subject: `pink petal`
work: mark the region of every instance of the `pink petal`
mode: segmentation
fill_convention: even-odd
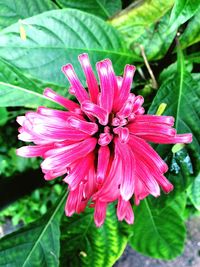
[[[192,141],[192,134],[177,134],[174,136],[158,135],[159,136],[153,135],[149,135],[143,135],[142,138],[148,141],[161,144],[168,144],[185,143],[191,143]]]
[[[167,179],[166,177],[165,179],[165,176],[159,173],[154,172],[153,174],[156,180],[161,187],[165,193],[168,193],[173,190],[174,187],[173,186]]]
[[[91,135],[95,134],[98,130],[98,127],[96,123],[93,123],[81,120],[77,118],[71,117],[70,116],[67,120],[68,123],[70,127],[72,127],[85,133]]]
[[[72,101],[59,95],[50,88],[46,88],[43,93],[44,95],[45,96],[50,99],[64,107],[69,110],[73,111],[77,109],[79,109],[79,105]]]
[[[71,216],[76,212],[78,212],[83,211],[87,204],[87,202],[83,201],[82,202],[83,196],[83,191],[84,185],[82,182],[77,189],[73,191],[70,191],[69,195],[68,196],[66,204],[65,209],[66,216]]]
[[[134,122],[138,122],[154,124],[154,123],[157,124],[165,124],[169,126],[173,126],[174,124],[174,118],[171,116],[165,116],[149,115],[137,115],[135,118]]]
[[[127,209],[127,205],[129,202],[130,201],[126,201],[120,196],[118,200],[117,209],[117,216],[119,221],[122,221],[125,217]]]
[[[76,74],[72,65],[70,64],[68,64],[62,67],[62,69],[63,73],[65,74],[69,81],[74,91],[74,93],[79,102],[81,103],[85,100],[88,100],[89,98],[89,97],[85,89],[78,78]]]
[[[150,194],[148,190],[145,185],[146,184],[144,184],[140,181],[139,177],[136,176],[135,183],[134,201],[135,205],[139,205],[140,201],[141,200],[145,198]]]
[[[41,115],[47,116],[48,117],[52,117],[50,116],[60,118],[64,120],[65,120],[70,117],[73,116],[73,117],[77,117],[81,119],[84,117],[81,114],[81,110],[80,108],[75,110],[77,112],[72,112],[57,110],[44,107],[40,107],[37,109],[37,113]]]
[[[118,97],[115,102],[114,105],[114,111],[119,111],[128,98],[130,91],[132,83],[133,76],[135,71],[135,67],[131,65],[126,65],[124,71],[123,81],[122,82],[121,89],[119,93]]]
[[[93,154],[90,154],[85,157],[80,159],[76,162],[74,167],[73,168],[69,173],[64,179],[64,182],[68,183],[69,185],[70,190],[75,190],[79,185],[81,181],[84,181],[85,177],[86,176],[91,165],[94,160],[94,158]]]
[[[101,146],[106,146],[112,141],[113,137],[113,135],[109,133],[102,133],[99,135],[98,144]]]
[[[103,226],[102,225],[104,222],[106,216],[106,212],[107,204],[106,202],[97,201],[95,204],[94,220],[97,227]]]
[[[67,128],[67,127],[64,129],[54,128],[42,125],[35,125],[32,130],[36,136],[37,135],[39,138],[46,139],[47,139],[52,142],[53,141],[60,141],[69,140],[77,142],[86,139],[88,136],[88,134],[82,132],[74,129]]]
[[[47,171],[44,175],[44,179],[48,181],[51,180],[52,180],[67,173],[68,171],[69,170],[65,167],[63,168],[58,168],[57,170],[51,171]]]
[[[85,183],[84,194],[84,198],[88,199],[89,200],[91,196],[95,193],[97,189],[96,176],[96,172],[94,166],[94,162],[92,163],[88,171],[87,178],[87,182]]]
[[[146,122],[135,122],[131,123],[127,126],[129,129],[131,134],[133,134],[139,136],[149,136],[147,135],[153,136],[153,135],[157,136],[162,135],[171,136],[175,136],[176,132],[176,130],[164,124],[154,124]]]
[[[23,126],[24,121],[26,120],[25,116],[18,116],[16,119],[16,120],[19,125]]]
[[[113,130],[115,134],[117,134],[119,137],[120,142],[123,143],[127,143],[129,140],[129,129],[125,127],[116,127],[118,128],[114,128],[114,130]]]
[[[113,161],[111,158],[110,163],[110,169],[109,173],[106,178],[100,189],[94,194],[92,198],[95,202],[96,199],[99,199],[104,202],[110,202],[114,201],[118,198],[120,194],[119,187],[121,183],[122,177],[122,163],[121,159],[117,151],[117,153],[115,153]]]
[[[81,64],[81,65],[86,77],[86,81],[88,86],[88,90],[90,94],[91,101],[94,103],[97,103],[97,99],[99,92],[98,84],[95,76],[90,63],[88,55],[88,54],[83,53],[85,54],[78,55],[80,56],[78,57]]]
[[[127,144],[123,144],[119,142],[120,141],[116,139],[115,143],[116,149],[120,155],[120,156],[122,160],[122,181],[120,187],[120,193],[122,197],[125,201],[128,201],[132,196],[134,192],[134,188],[135,182],[134,182],[135,162],[135,158],[130,148]]]
[[[157,182],[154,177],[153,177],[151,173],[148,172],[148,169],[143,162],[139,161],[136,157],[135,163],[136,165],[136,174],[137,176],[145,187],[147,188],[149,193],[156,197],[158,197],[160,194],[160,189]]]
[[[140,109],[139,107],[137,111],[135,111],[133,112],[137,115],[143,115],[145,113],[145,109],[142,107],[140,107]]]
[[[136,113],[141,107],[144,102],[144,98],[143,97],[139,95],[140,96],[136,96],[134,100],[133,108],[133,112]]]
[[[125,221],[129,224],[133,224],[134,222],[134,215],[132,207],[130,203],[131,202],[128,202],[127,207],[125,218]]]
[[[84,101],[81,106],[82,110],[87,113],[95,117],[99,120],[99,123],[103,125],[107,125],[108,121],[108,115],[107,111],[102,108],[99,106],[89,101]]]
[[[108,146],[101,146],[98,151],[98,155],[97,172],[97,183],[102,184],[105,178],[108,166],[110,155],[110,150]]]
[[[100,96],[100,107],[101,107],[107,111],[109,113],[110,113],[112,109],[113,103],[114,90],[115,90],[114,86],[117,85],[116,78],[115,81],[115,85],[114,82],[114,77],[113,72],[112,65],[111,61],[107,60],[103,60],[105,61],[98,62],[96,65],[97,70],[100,82],[101,93]]]
[[[139,154],[139,156],[143,156],[147,163],[149,159],[150,163],[151,165],[152,163],[155,169],[156,165],[158,169],[163,173],[168,171],[168,167],[167,165],[157,153],[149,144],[140,138],[135,136],[130,136],[130,138],[129,145],[131,146],[134,153],[137,153],[137,158]]]
[[[125,118],[129,117],[133,109],[133,103],[135,96],[133,94],[129,94],[129,96],[128,100],[124,103],[122,107],[116,115],[120,118]]]
[[[44,171],[47,170],[51,170],[55,169],[60,166],[67,166],[73,162],[85,156],[94,150],[96,143],[97,142],[95,138],[88,138],[88,139],[70,146],[52,149],[46,152],[45,155],[45,159],[42,163],[41,166]]]
[[[37,156],[43,157],[43,156],[48,150],[53,148],[55,146],[52,144],[50,145],[46,145],[30,146],[24,146],[16,150],[17,155],[20,156],[29,158],[30,157],[39,157]]]

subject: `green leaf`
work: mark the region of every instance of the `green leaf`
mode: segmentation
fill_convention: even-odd
[[[39,220],[11,234],[6,236],[0,240],[0,266],[19,267],[39,267],[37,266],[46,267],[54,267],[59,266],[59,256],[60,246],[59,242],[60,234],[60,220],[63,213],[63,205],[66,199],[67,192],[65,193],[51,211],[45,216],[44,216]]]
[[[35,15],[52,9],[56,9],[57,7],[52,1],[48,0],[32,0],[34,1],[26,0],[19,0],[21,1],[15,0],[0,0],[0,30],[16,22],[20,19],[24,19]]]
[[[175,36],[176,36],[176,31],[173,31],[169,30],[169,17],[170,13],[168,11],[160,20],[156,22],[148,28],[145,31],[138,39],[134,40],[133,44],[131,45],[131,49],[133,49],[133,53],[137,56],[141,56],[141,61],[143,61],[143,57],[142,59],[141,54],[140,46],[142,45],[144,48],[145,53],[148,59],[149,60],[153,60],[162,58],[166,53],[173,41]]]
[[[61,239],[61,266],[65,266],[72,267],[79,266],[83,267],[86,266],[90,267],[91,266],[100,267],[104,266],[108,267],[112,267],[115,262],[120,256],[123,252],[126,246],[127,242],[127,235],[123,229],[123,224],[118,222],[115,214],[116,210],[113,206],[109,206],[107,211],[106,220],[103,226],[99,228],[96,227],[94,223],[93,213],[93,209],[89,208],[81,215],[74,215],[70,218],[65,217],[62,222],[61,231],[62,234]]]
[[[176,28],[187,21],[188,20],[196,13],[200,6],[200,2],[195,0],[176,0],[173,8],[171,13],[170,22],[171,27],[174,26],[174,30]]]
[[[186,48],[198,42],[200,42],[200,22],[199,24],[200,18],[200,8],[199,10],[195,15],[189,22],[185,30],[181,36],[180,38],[180,42],[182,49]]]
[[[3,30],[0,35],[0,57],[21,70],[26,74],[29,73],[32,77],[64,86],[68,83],[61,70],[61,66],[69,62],[73,64],[82,81],[85,82],[84,76],[77,58],[80,53],[87,52],[91,59],[94,68],[96,62],[108,57],[112,60],[117,74],[121,73],[123,68],[124,64],[129,63],[134,59],[125,46],[124,42],[118,32],[101,19],[87,13],[81,11],[70,9],[64,9],[56,11],[50,11],[25,20],[26,24],[25,27],[27,38],[24,42],[19,36],[18,24],[15,24]]]
[[[173,63],[163,70],[160,74],[158,80],[161,85],[165,80],[166,80],[173,76],[174,74],[177,70],[177,61]],[[187,72],[191,72],[193,68],[193,64],[192,64],[189,59],[188,61],[188,55],[187,57],[187,61],[185,61],[185,67],[187,71]]]
[[[66,93],[66,89],[62,88],[63,87],[58,88],[53,84],[48,84],[41,81],[32,79],[31,77],[27,77],[21,72],[16,68],[2,60],[0,60],[0,105],[1,107],[22,106],[34,108],[38,107],[40,105],[54,106],[57,107],[57,105],[42,95],[43,90],[47,87],[51,87],[57,91],[62,93],[64,96],[68,97],[68,94]]]
[[[192,184],[191,185],[188,189],[187,191],[190,199],[192,203],[195,207],[196,209],[200,211],[200,173],[199,173]]]
[[[5,83],[9,83],[16,86],[25,86],[30,90],[40,93],[42,93],[43,89],[38,86],[37,85],[32,79],[27,77],[21,72],[10,64],[0,59],[0,81]]]
[[[200,86],[200,73],[192,73],[192,76],[195,81],[196,81],[199,86]]]
[[[166,259],[170,259],[174,258],[180,254],[183,249],[186,232],[182,214],[180,212],[180,205],[177,209],[179,212],[176,211],[174,207],[170,205],[165,207],[161,209],[156,209],[151,203],[150,199],[145,199],[134,209],[135,217],[135,222],[133,226],[133,234],[129,241],[131,246],[137,251],[149,256],[156,258]],[[182,199],[178,200],[182,202]]]
[[[26,107],[35,108],[39,106],[39,105],[50,106],[55,106],[54,102],[50,100],[41,94],[22,87],[16,86],[13,85],[8,83],[0,82],[0,107],[5,107],[22,106]]]
[[[186,148],[183,149],[179,151],[174,154],[171,153],[170,146],[166,146],[167,156],[167,162],[169,167],[169,171],[166,175],[167,179],[173,184],[174,188],[174,190],[167,195],[168,194],[162,194],[160,198],[158,198],[155,204],[156,208],[161,208],[166,205],[169,204],[173,205],[174,201],[174,199],[178,197],[179,195],[184,193],[188,187],[193,181],[194,180],[193,171],[193,167],[190,156],[189,156]],[[163,155],[164,151],[163,147],[159,146],[157,148],[157,152],[161,155]],[[168,151],[167,149],[168,147],[169,149]]]
[[[194,53],[187,55],[187,60],[193,63],[197,63],[200,64],[200,52],[195,52],[197,53]]]
[[[193,77],[185,68],[183,56],[179,48],[178,57],[178,61],[177,70],[167,79],[163,82],[154,99],[148,113],[155,114],[158,107],[163,102],[167,104],[167,107],[164,113],[166,115],[170,115],[175,117],[175,127],[178,133],[193,133],[193,143],[186,145],[189,155],[192,160],[192,163],[194,171],[197,172],[199,167],[200,147],[199,143],[200,113],[199,104],[200,91],[200,87],[197,81]],[[164,145],[160,146],[160,151],[163,150]],[[169,151],[170,147],[165,145]]]
[[[6,124],[7,120],[8,122],[8,116],[9,118],[8,114],[9,114],[6,108],[2,107],[0,107],[0,126],[4,126],[2,125]]]
[[[121,10],[121,0],[86,0],[88,1],[82,0],[78,0],[74,1],[68,0],[57,0],[57,2],[61,7],[66,8],[73,8],[85,11],[86,12],[91,13],[104,19],[107,19],[115,14],[120,10]]]
[[[152,0],[148,1],[142,1],[144,2],[138,4],[134,4],[132,9],[123,12],[118,16],[112,20],[111,19],[111,24],[115,27],[123,34],[126,41],[129,45],[134,44],[135,41],[147,30],[148,30],[151,25],[159,20],[172,6],[174,2],[174,0],[164,1],[166,0]]]

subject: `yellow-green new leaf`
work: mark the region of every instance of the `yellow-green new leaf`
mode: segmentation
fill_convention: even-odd
[[[180,42],[182,49],[183,49],[192,45],[198,42],[200,42],[200,8],[199,10],[195,15],[189,22],[183,34],[181,35]],[[200,60],[200,55],[199,57],[199,62]]]
[[[154,23],[158,21],[172,6],[174,2],[174,0],[164,1],[166,0],[152,0],[148,1],[137,1],[135,2],[130,10],[125,10],[120,14],[111,20],[111,24],[121,32],[128,43],[129,45],[131,44],[141,36],[145,31],[147,29]]]

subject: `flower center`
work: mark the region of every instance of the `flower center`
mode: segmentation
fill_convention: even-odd
[[[120,118],[114,115],[115,114],[110,114],[108,122],[109,123],[105,126],[97,122],[96,123],[98,126],[98,133],[97,131],[96,136],[98,139],[98,144],[101,146],[105,146],[111,143],[114,138],[114,136],[118,136],[119,140],[123,143],[127,143],[129,139],[129,131],[127,127],[124,127],[130,122],[128,121],[133,120],[134,117],[132,113],[128,118]]]
[[[135,95],[130,92],[128,99],[124,103],[118,110],[113,112],[105,109],[100,104],[96,104],[89,100],[84,100],[81,104],[81,108],[82,112],[86,115],[87,119],[91,122],[87,124],[91,124],[96,125],[96,128],[92,135],[96,134],[95,135],[98,140],[98,144],[101,146],[106,146],[111,143],[111,142],[116,135],[121,143],[127,143],[129,139],[129,130],[126,126],[135,119],[135,115],[139,113],[140,114],[144,114],[144,109],[141,107],[144,99],[140,96],[135,97]]]

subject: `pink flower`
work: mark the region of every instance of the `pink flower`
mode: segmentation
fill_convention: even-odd
[[[25,141],[32,142],[36,145],[22,147],[17,150],[17,154],[24,157],[35,157],[39,156],[44,159],[41,165],[45,180],[50,180],[65,174],[64,182],[68,184],[69,192],[65,210],[67,216],[84,211],[88,203],[94,208],[94,219],[97,226],[101,226],[105,220],[107,204],[117,200],[117,214],[119,221],[124,220],[131,225],[135,219],[130,201],[134,195],[134,202],[137,206],[139,202],[150,194],[156,197],[160,196],[160,186],[166,194],[173,189],[173,185],[164,176],[168,169],[166,164],[147,142],[152,142],[165,144],[184,143],[190,143],[192,139],[192,134],[176,134],[176,130],[172,128],[175,118],[168,116],[144,115],[144,109],[142,105],[144,101],[142,96],[136,96],[130,92],[135,66],[126,65],[123,77],[116,76],[110,60],[106,59],[96,64],[100,87],[94,74],[87,54],[81,54],[79,59],[86,78],[88,90],[84,88],[77,76],[71,64],[64,65],[62,70],[68,79],[71,86],[69,90],[77,99],[79,103],[66,99],[47,87],[43,95],[67,109],[66,111],[41,107],[35,112],[27,112],[25,116],[21,116],[16,119],[20,125],[19,132],[19,139]]]

